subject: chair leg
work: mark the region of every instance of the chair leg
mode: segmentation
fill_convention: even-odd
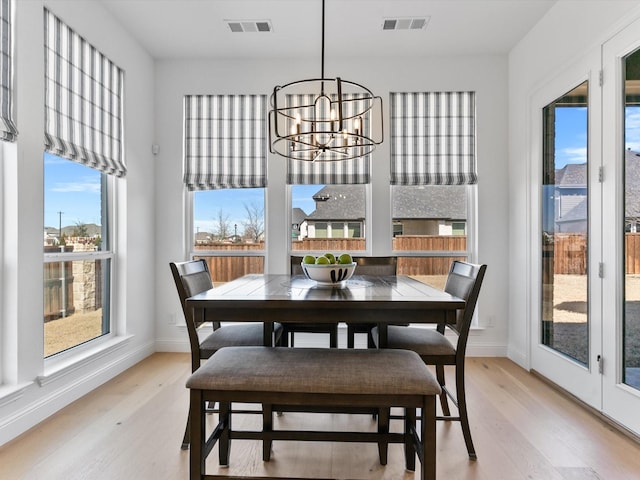
[[[465,442],[468,452],[469,458],[473,460],[477,460],[477,457],[474,446],[472,441],[470,428],[469,424],[465,390],[464,371],[464,363],[456,366],[456,394],[461,425]]]
[[[188,416],[182,443],[181,448],[183,450],[189,450],[190,434],[191,413],[189,409],[189,411]]]
[[[330,348],[337,348],[338,346],[338,326],[337,324],[331,329],[330,334]]]
[[[263,404],[263,433],[269,433],[273,431],[273,412],[272,405]],[[263,461],[269,461],[271,453],[272,447],[272,438],[268,437],[267,439],[263,439]]]
[[[355,332],[353,327],[349,324],[347,326],[347,348],[354,348],[355,338]]]
[[[409,471],[415,471],[415,459],[416,453],[414,443],[413,435],[416,425],[416,408],[405,408],[404,423],[404,432],[405,438],[404,442],[405,458],[405,468]]]
[[[384,408],[380,408],[378,412],[378,433],[389,433],[390,411],[389,406]],[[384,441],[378,442],[379,458],[381,465],[386,465],[388,458],[388,442]]]
[[[436,377],[439,384],[442,388],[446,385],[445,380],[445,373],[443,365],[435,365],[436,373]],[[443,391],[440,395],[440,400],[443,416],[449,416],[451,415],[449,407],[446,393]]]
[[[219,464],[222,466],[229,466],[231,440],[230,435],[230,431],[232,427],[231,402],[220,402],[219,412],[219,416],[224,425],[224,429],[218,441],[219,449]]]
[[[423,449],[421,469],[421,478],[424,480],[436,480],[436,425],[435,417],[436,413],[435,402],[435,396],[427,396],[424,400],[422,409],[421,432],[421,448]]]
[[[367,348],[372,349],[378,348],[376,346],[376,345],[371,329],[367,332]]]

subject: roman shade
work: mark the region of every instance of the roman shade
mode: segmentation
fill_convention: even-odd
[[[364,155],[360,157],[348,160],[341,160],[338,154],[325,152],[320,159],[313,161],[305,161],[289,159],[287,166],[287,184],[365,184],[370,182],[370,155]],[[305,105],[314,105],[315,95],[287,95],[287,102],[290,106]],[[358,104],[358,100],[354,101],[345,105],[344,117],[349,118],[356,112],[362,110],[362,106]],[[366,114],[362,120],[363,135],[371,136],[371,124],[370,115]],[[343,93],[343,98],[347,100],[357,98]],[[322,118],[328,118],[325,112],[318,112]]]
[[[8,141],[15,141],[18,132],[13,117],[13,89],[12,34],[11,11],[11,0],[1,0],[0,5],[0,139]]]
[[[45,35],[45,148],[47,152],[88,166],[109,174],[121,177],[127,173],[123,158],[122,134],[123,130],[122,106],[124,72],[99,51],[49,11],[45,9],[44,15]]]
[[[187,95],[184,99],[184,182],[188,190],[202,190],[232,188],[254,188],[266,186],[266,167],[267,139],[266,135],[267,103],[267,95]]]
[[[391,185],[461,185],[477,183],[475,129],[475,92],[427,92],[425,93],[391,93],[390,105],[391,117]]]

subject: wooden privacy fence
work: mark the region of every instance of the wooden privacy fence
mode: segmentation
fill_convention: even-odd
[[[211,256],[205,254],[194,258],[204,258],[207,262],[214,282],[226,282],[250,273],[264,273],[264,262],[262,256]],[[398,236],[393,239],[393,248],[397,251],[466,251],[466,237],[460,236]],[[292,241],[292,251],[330,252],[335,253],[350,252],[357,256],[357,251],[364,251],[366,247],[365,239],[333,238],[307,238]],[[456,259],[465,260],[463,256],[448,256],[444,257],[398,257],[398,273],[406,275],[444,275],[448,273],[451,262]],[[212,243],[208,244],[195,245],[195,251],[221,251],[264,250],[264,244],[228,243]]]

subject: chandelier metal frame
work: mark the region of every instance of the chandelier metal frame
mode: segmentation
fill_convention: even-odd
[[[325,78],[324,64],[325,56],[325,0],[322,0],[321,78],[299,80],[274,88],[270,99],[271,107],[269,114],[269,146],[270,152],[290,159],[316,162],[339,161],[359,158],[372,152],[383,140],[383,130],[382,99],[367,88],[360,84],[339,78]],[[293,99],[310,98],[314,100],[299,102]]]

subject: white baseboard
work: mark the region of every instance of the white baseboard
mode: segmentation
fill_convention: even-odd
[[[25,403],[5,417],[0,418],[0,446],[20,435],[74,401],[80,398],[155,352],[155,346],[152,341],[124,352],[120,350],[118,355],[112,359],[108,360],[101,356],[98,361],[84,360],[86,368],[83,370],[94,368],[88,373],[79,373],[73,376],[69,375],[65,377],[64,382],[53,382],[45,387],[41,387],[35,382],[24,391],[19,403]],[[54,383],[60,383],[59,387]]]

